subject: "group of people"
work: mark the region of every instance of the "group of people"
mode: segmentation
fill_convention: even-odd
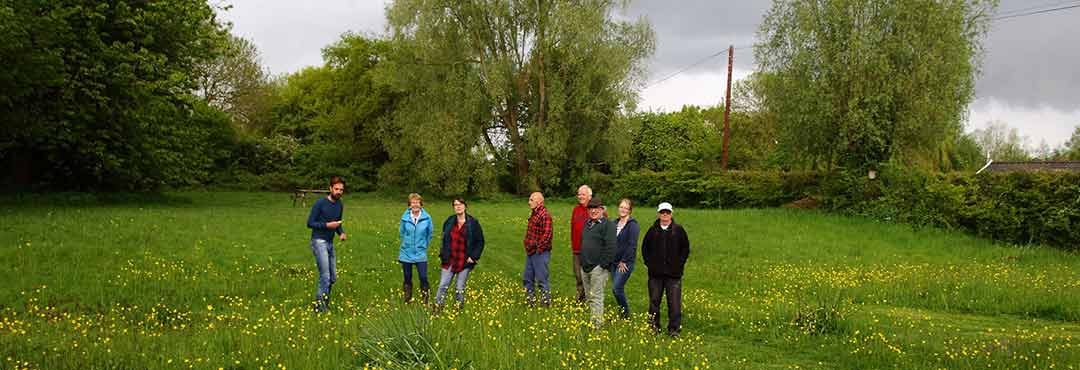
[[[611,278],[613,294],[622,318],[629,319],[631,311],[624,289],[635,268],[640,230],[638,222],[633,216],[633,202],[626,198],[619,200],[617,218],[609,219],[605,206],[588,185],[582,185],[577,192],[578,204],[574,207],[570,223],[570,236],[577,301],[588,304],[592,324],[597,327],[603,324],[605,284]],[[681,331],[682,303],[681,284],[684,267],[689,255],[689,241],[685,229],[674,221],[672,204],[665,202],[658,205],[656,218],[641,240],[641,257],[648,270],[649,316],[651,327],[660,332],[660,304],[666,296],[668,313],[667,333],[676,337]],[[467,212],[467,202],[458,196],[452,200],[453,214],[443,223],[440,253],[441,271],[434,307],[440,310],[444,305],[451,282],[455,282],[454,299],[459,309],[464,305],[466,284],[484,249],[484,236],[479,221]],[[342,198],[345,181],[336,176],[330,179],[330,194],[314,203],[306,224],[312,229],[311,246],[319,276],[314,307],[317,313],[328,309],[336,272],[333,244],[335,235],[340,240],[347,239],[342,223]],[[543,193],[533,192],[527,201],[531,210],[524,237],[525,263],[522,279],[526,305],[548,307],[552,303],[549,268],[553,239],[552,217],[545,206]],[[405,303],[413,302],[413,268],[417,271],[420,297],[424,304],[429,304],[428,248],[434,232],[433,223],[419,194],[413,193],[408,195],[408,207],[401,216],[399,229],[400,247],[398,259],[403,271],[402,296]]]

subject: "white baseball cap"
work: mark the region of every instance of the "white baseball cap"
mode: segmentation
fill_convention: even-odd
[[[664,202],[660,203],[657,209],[658,213],[664,210],[668,211],[673,212],[673,208],[671,204],[667,202]]]

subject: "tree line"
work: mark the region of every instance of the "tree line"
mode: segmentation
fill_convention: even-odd
[[[3,0],[0,4],[0,56],[7,68],[0,72],[0,162],[8,167],[0,175],[12,189],[103,191],[212,186],[271,189],[318,185],[331,175],[345,175],[354,189],[406,188],[442,194],[544,191],[564,194],[580,183],[608,183],[627,172],[681,170],[719,172],[723,106],[687,107],[673,113],[641,112],[635,105],[656,40],[648,20],[619,16],[623,2],[600,1],[498,0],[475,1],[395,0],[387,8],[388,31],[380,36],[349,33],[322,49],[323,64],[278,77],[267,72],[252,41],[231,34],[217,14],[227,10],[204,0],[148,1],[125,0],[94,4],[77,1]],[[730,168],[742,171],[863,170],[891,163],[937,171],[977,170],[987,157],[1030,158],[1026,148],[1011,148],[1015,135],[999,125],[966,134],[963,124],[978,70],[981,45],[995,1],[776,0],[762,22],[755,50],[759,70],[735,86],[732,107]],[[1040,158],[1080,159],[1080,127],[1065,147],[1040,150]]]

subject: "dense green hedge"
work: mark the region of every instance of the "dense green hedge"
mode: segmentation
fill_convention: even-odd
[[[819,185],[820,175],[813,173],[732,171],[722,174],[705,174],[690,172],[656,172],[646,170],[623,175],[613,181],[612,195],[629,198],[645,204],[655,204],[666,201],[679,206],[692,207],[721,208],[776,207],[814,194]]]
[[[966,231],[979,236],[1016,244],[1045,244],[1069,250],[1080,250],[1080,174],[1053,172],[1019,173],[947,174],[924,173],[907,169],[884,170],[879,181],[841,176],[833,184],[846,184],[850,186],[831,186],[824,202],[827,208],[845,213],[865,215],[879,219],[907,223],[918,226],[932,226]]]
[[[1045,244],[1068,250],[1080,250],[1080,174],[1052,172],[995,174],[956,173],[952,174],[927,173],[906,169],[886,169],[881,171],[878,179],[870,180],[863,174],[834,173],[830,174],[732,171],[725,173],[660,172],[642,171],[626,174],[614,180],[610,195],[618,197],[627,197],[650,206],[666,200],[678,206],[712,208],[773,207],[808,197],[819,200],[824,209],[835,212],[867,216],[885,221],[905,223],[918,227],[928,226],[965,231],[983,237],[1016,244]]]

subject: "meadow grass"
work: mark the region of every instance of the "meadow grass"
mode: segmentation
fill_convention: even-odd
[[[520,281],[524,258],[521,240],[529,210],[524,199],[470,203],[470,210],[484,226],[488,246],[469,284],[466,307],[433,313],[421,305],[400,303],[401,270],[397,261],[397,221],[406,204],[403,200],[351,193],[346,198],[345,227],[350,239],[336,244],[339,276],[331,313],[317,316],[310,311],[316,276],[305,224],[308,208],[292,206],[286,195],[273,193],[179,193],[155,198],[97,202],[82,196],[0,199],[0,368],[66,369],[101,368],[370,368],[497,369],[597,368],[690,369],[825,368],[1076,369],[1080,358],[1080,256],[1046,248],[1005,246],[959,234],[800,210],[676,210],[675,217],[689,232],[692,248],[684,280],[684,331],[678,339],[653,334],[646,325],[646,269],[639,263],[626,289],[634,315],[628,322],[615,319],[614,299],[607,293],[608,323],[600,330],[589,329],[586,308],[572,302],[574,286],[568,242],[569,201],[548,203],[555,220],[555,244],[551,264],[555,303],[550,309],[526,308]],[[437,229],[451,212],[448,201],[427,201]],[[654,210],[642,205],[634,212],[645,228],[654,220]],[[432,285],[437,284],[437,248],[429,251]]]

